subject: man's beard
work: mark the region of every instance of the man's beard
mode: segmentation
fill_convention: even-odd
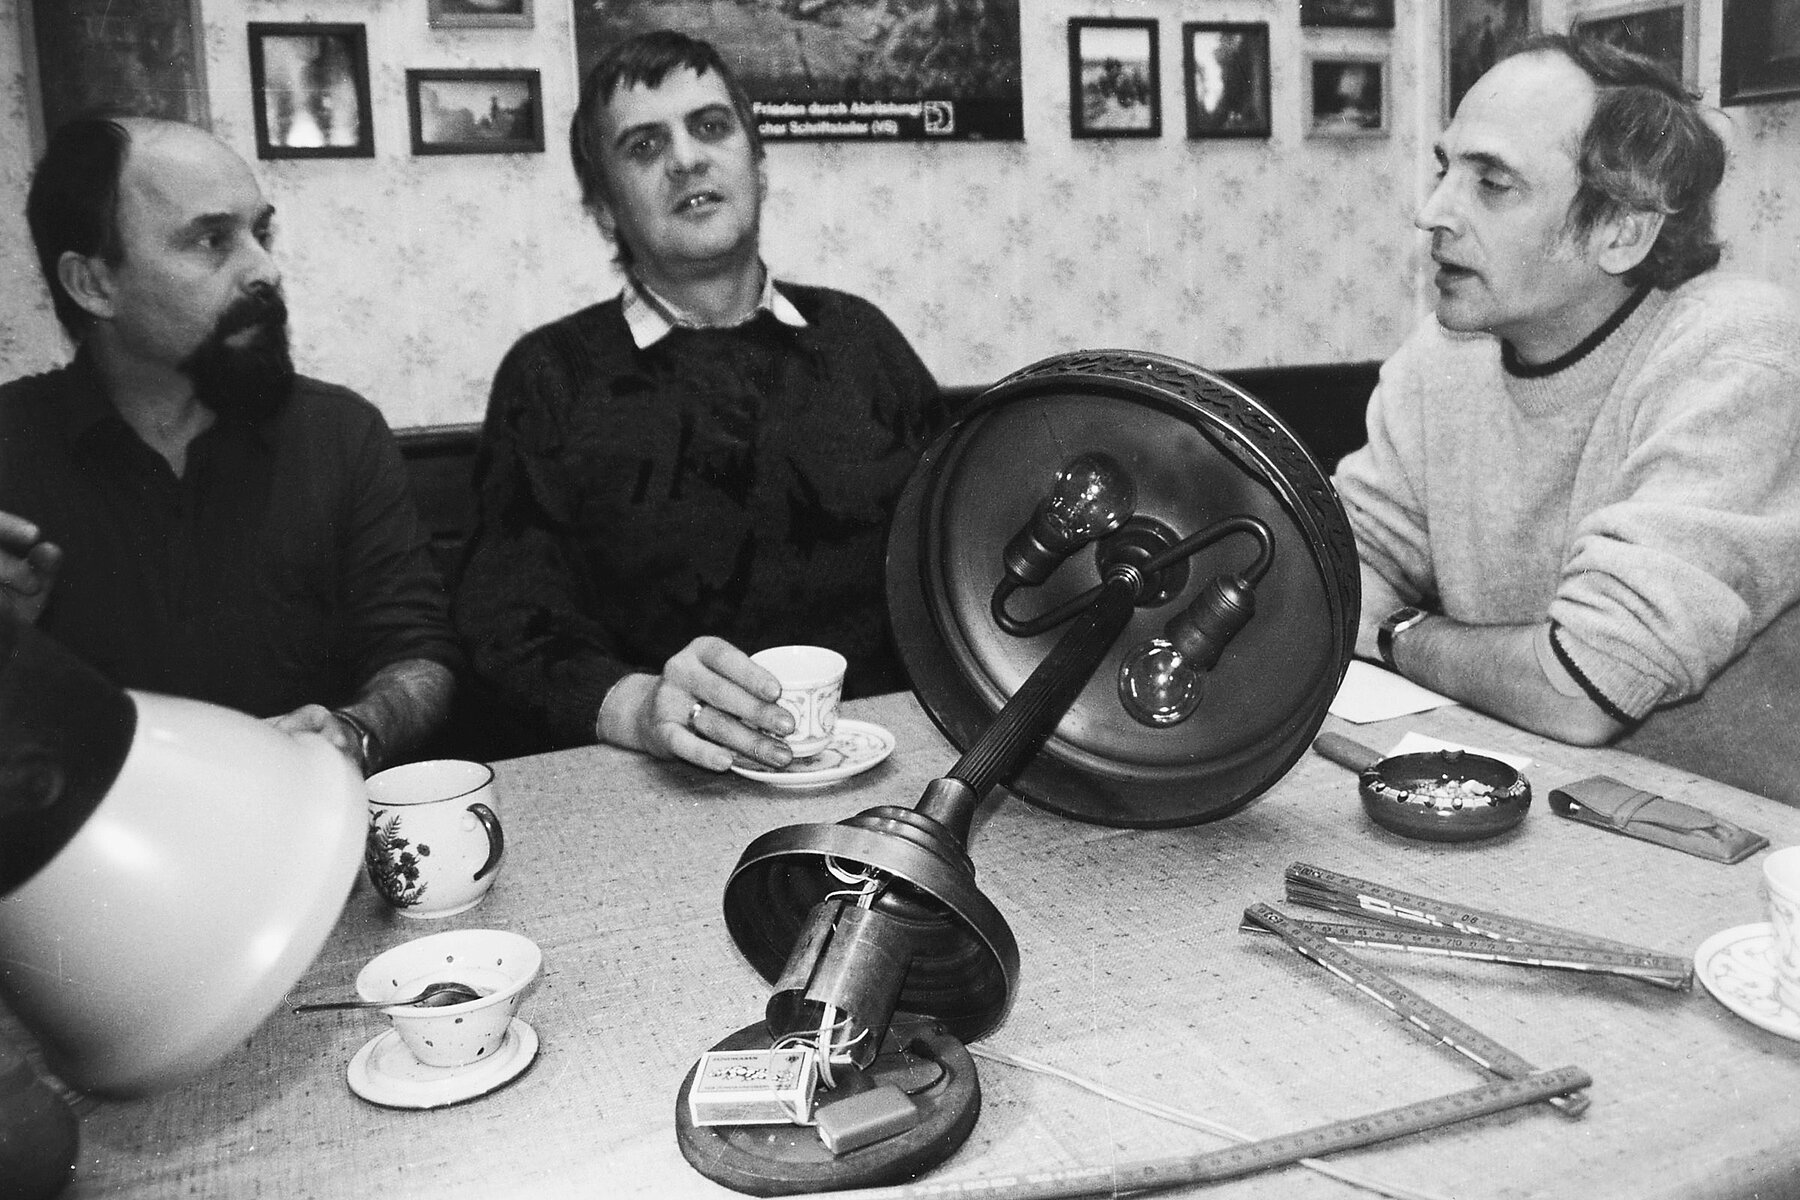
[[[288,344],[286,306],[278,290],[262,289],[232,305],[220,318],[213,332],[177,365],[193,382],[197,399],[218,416],[258,423],[272,415],[290,395],[295,373]],[[235,345],[227,340],[246,329],[254,330],[248,341]]]

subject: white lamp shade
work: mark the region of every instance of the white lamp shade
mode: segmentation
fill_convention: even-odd
[[[340,914],[361,861],[367,817],[363,781],[345,757],[317,735],[291,736],[243,713],[197,701],[131,691],[138,726],[117,778],[74,837],[0,904],[0,995],[43,1043],[51,1066],[69,1085],[101,1095],[134,1096],[173,1086],[205,1070],[247,1038],[310,965]]]

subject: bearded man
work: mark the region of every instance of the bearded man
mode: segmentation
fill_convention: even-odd
[[[367,772],[401,757],[433,731],[447,713],[460,656],[395,442],[378,409],[345,389],[297,376],[290,356],[280,273],[271,255],[274,212],[243,159],[204,130],[174,122],[101,115],[79,117],[56,130],[32,180],[26,215],[57,316],[77,347],[68,366],[0,386],[0,617],[34,622],[124,687],[197,698],[268,718],[281,729],[321,733]]]

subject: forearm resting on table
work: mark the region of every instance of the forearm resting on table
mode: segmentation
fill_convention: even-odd
[[[372,729],[380,745],[380,758],[389,764],[424,741],[448,716],[455,686],[453,673],[443,664],[427,659],[408,659],[391,663],[377,671],[359,690],[355,699],[341,708]]]
[[[1621,733],[1625,727],[1602,710],[1558,664],[1548,652],[1548,625],[1473,626],[1434,614],[1397,637],[1392,651],[1396,667],[1406,678],[1524,729],[1575,745],[1601,745]]]

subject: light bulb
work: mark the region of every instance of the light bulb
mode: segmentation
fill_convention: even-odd
[[[1108,454],[1093,452],[1075,456],[1058,471],[1049,494],[1040,502],[1030,522],[1011,539],[1002,556],[1008,573],[1021,585],[1034,586],[1043,583],[1062,561],[1082,545],[1118,530],[1133,513],[1136,505],[1135,485],[1122,466]]]
[[[1176,724],[1191,716],[1203,698],[1203,673],[1193,665],[1171,641],[1158,637],[1140,644],[1122,660],[1118,675],[1118,689],[1121,702],[1134,719],[1158,729]]]
[[[1051,492],[1040,505],[1037,514],[1039,538],[1052,550],[1070,550],[1118,529],[1134,512],[1136,500],[1134,484],[1117,461],[1103,453],[1087,453],[1070,460],[1057,474]]]
[[[1125,656],[1119,668],[1118,691],[1122,705],[1137,721],[1158,728],[1174,725],[1190,716],[1202,700],[1205,673],[1216,666],[1228,644],[1251,620],[1255,611],[1255,592],[1241,577],[1220,575],[1211,578],[1191,605],[1166,624],[1164,635],[1142,643]]]

